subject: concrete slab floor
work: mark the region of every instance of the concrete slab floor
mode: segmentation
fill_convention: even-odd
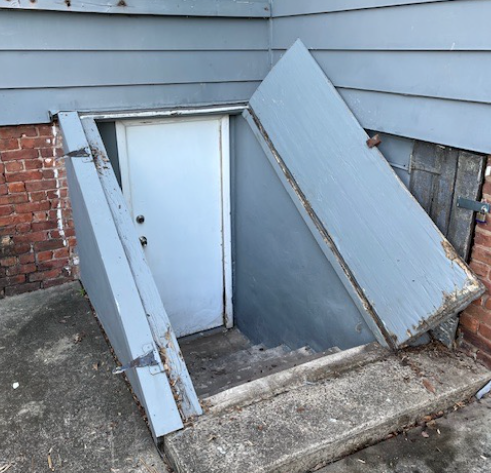
[[[77,472],[118,473],[163,473],[167,470],[154,446],[150,433],[123,378],[112,375],[111,371],[115,364],[87,301],[83,296],[78,282],[0,301],[0,471],[11,473]],[[48,463],[49,455],[52,467]]]
[[[416,428],[354,454],[317,471],[317,473],[367,473],[371,472],[384,473],[486,473],[491,472],[491,396],[478,402],[475,402],[430,423],[426,426]]]

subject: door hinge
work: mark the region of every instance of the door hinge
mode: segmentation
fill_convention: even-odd
[[[114,374],[121,374],[127,371],[132,368],[150,367],[151,374],[155,374],[162,371],[159,366],[161,363],[160,358],[157,351],[150,345],[143,348],[146,350],[150,349],[147,353],[138,357],[134,359],[128,363],[121,366],[115,368],[112,372]]]
[[[490,204],[469,199],[462,197],[458,197],[457,202],[457,206],[460,208],[471,210],[475,212],[490,213]]]

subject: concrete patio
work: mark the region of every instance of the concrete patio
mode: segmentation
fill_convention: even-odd
[[[163,473],[167,470],[154,445],[149,431],[123,377],[111,374],[115,362],[79,284],[75,283],[7,299],[0,302],[0,469],[9,473],[56,472]]]

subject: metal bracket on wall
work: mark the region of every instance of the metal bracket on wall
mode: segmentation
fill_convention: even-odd
[[[475,212],[490,213],[491,211],[491,205],[487,203],[473,200],[461,197],[458,197],[457,202],[457,206],[461,208],[471,210]]]
[[[126,364],[116,368],[111,372],[114,374],[121,374],[130,369],[133,368],[150,367],[152,374],[160,371],[159,367],[160,361],[155,349],[150,346],[146,346],[145,350],[151,349],[146,354],[138,357]]]

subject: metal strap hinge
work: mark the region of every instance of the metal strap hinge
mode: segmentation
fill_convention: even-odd
[[[490,213],[491,208],[490,204],[469,199],[461,197],[458,197],[457,202],[457,206],[460,208],[471,210],[475,212]]]
[[[128,370],[132,368],[152,367],[156,367],[160,364],[160,360],[156,352],[156,350],[152,349],[147,353],[143,355],[136,358],[128,363],[116,368],[111,372],[114,374],[121,374]]]

